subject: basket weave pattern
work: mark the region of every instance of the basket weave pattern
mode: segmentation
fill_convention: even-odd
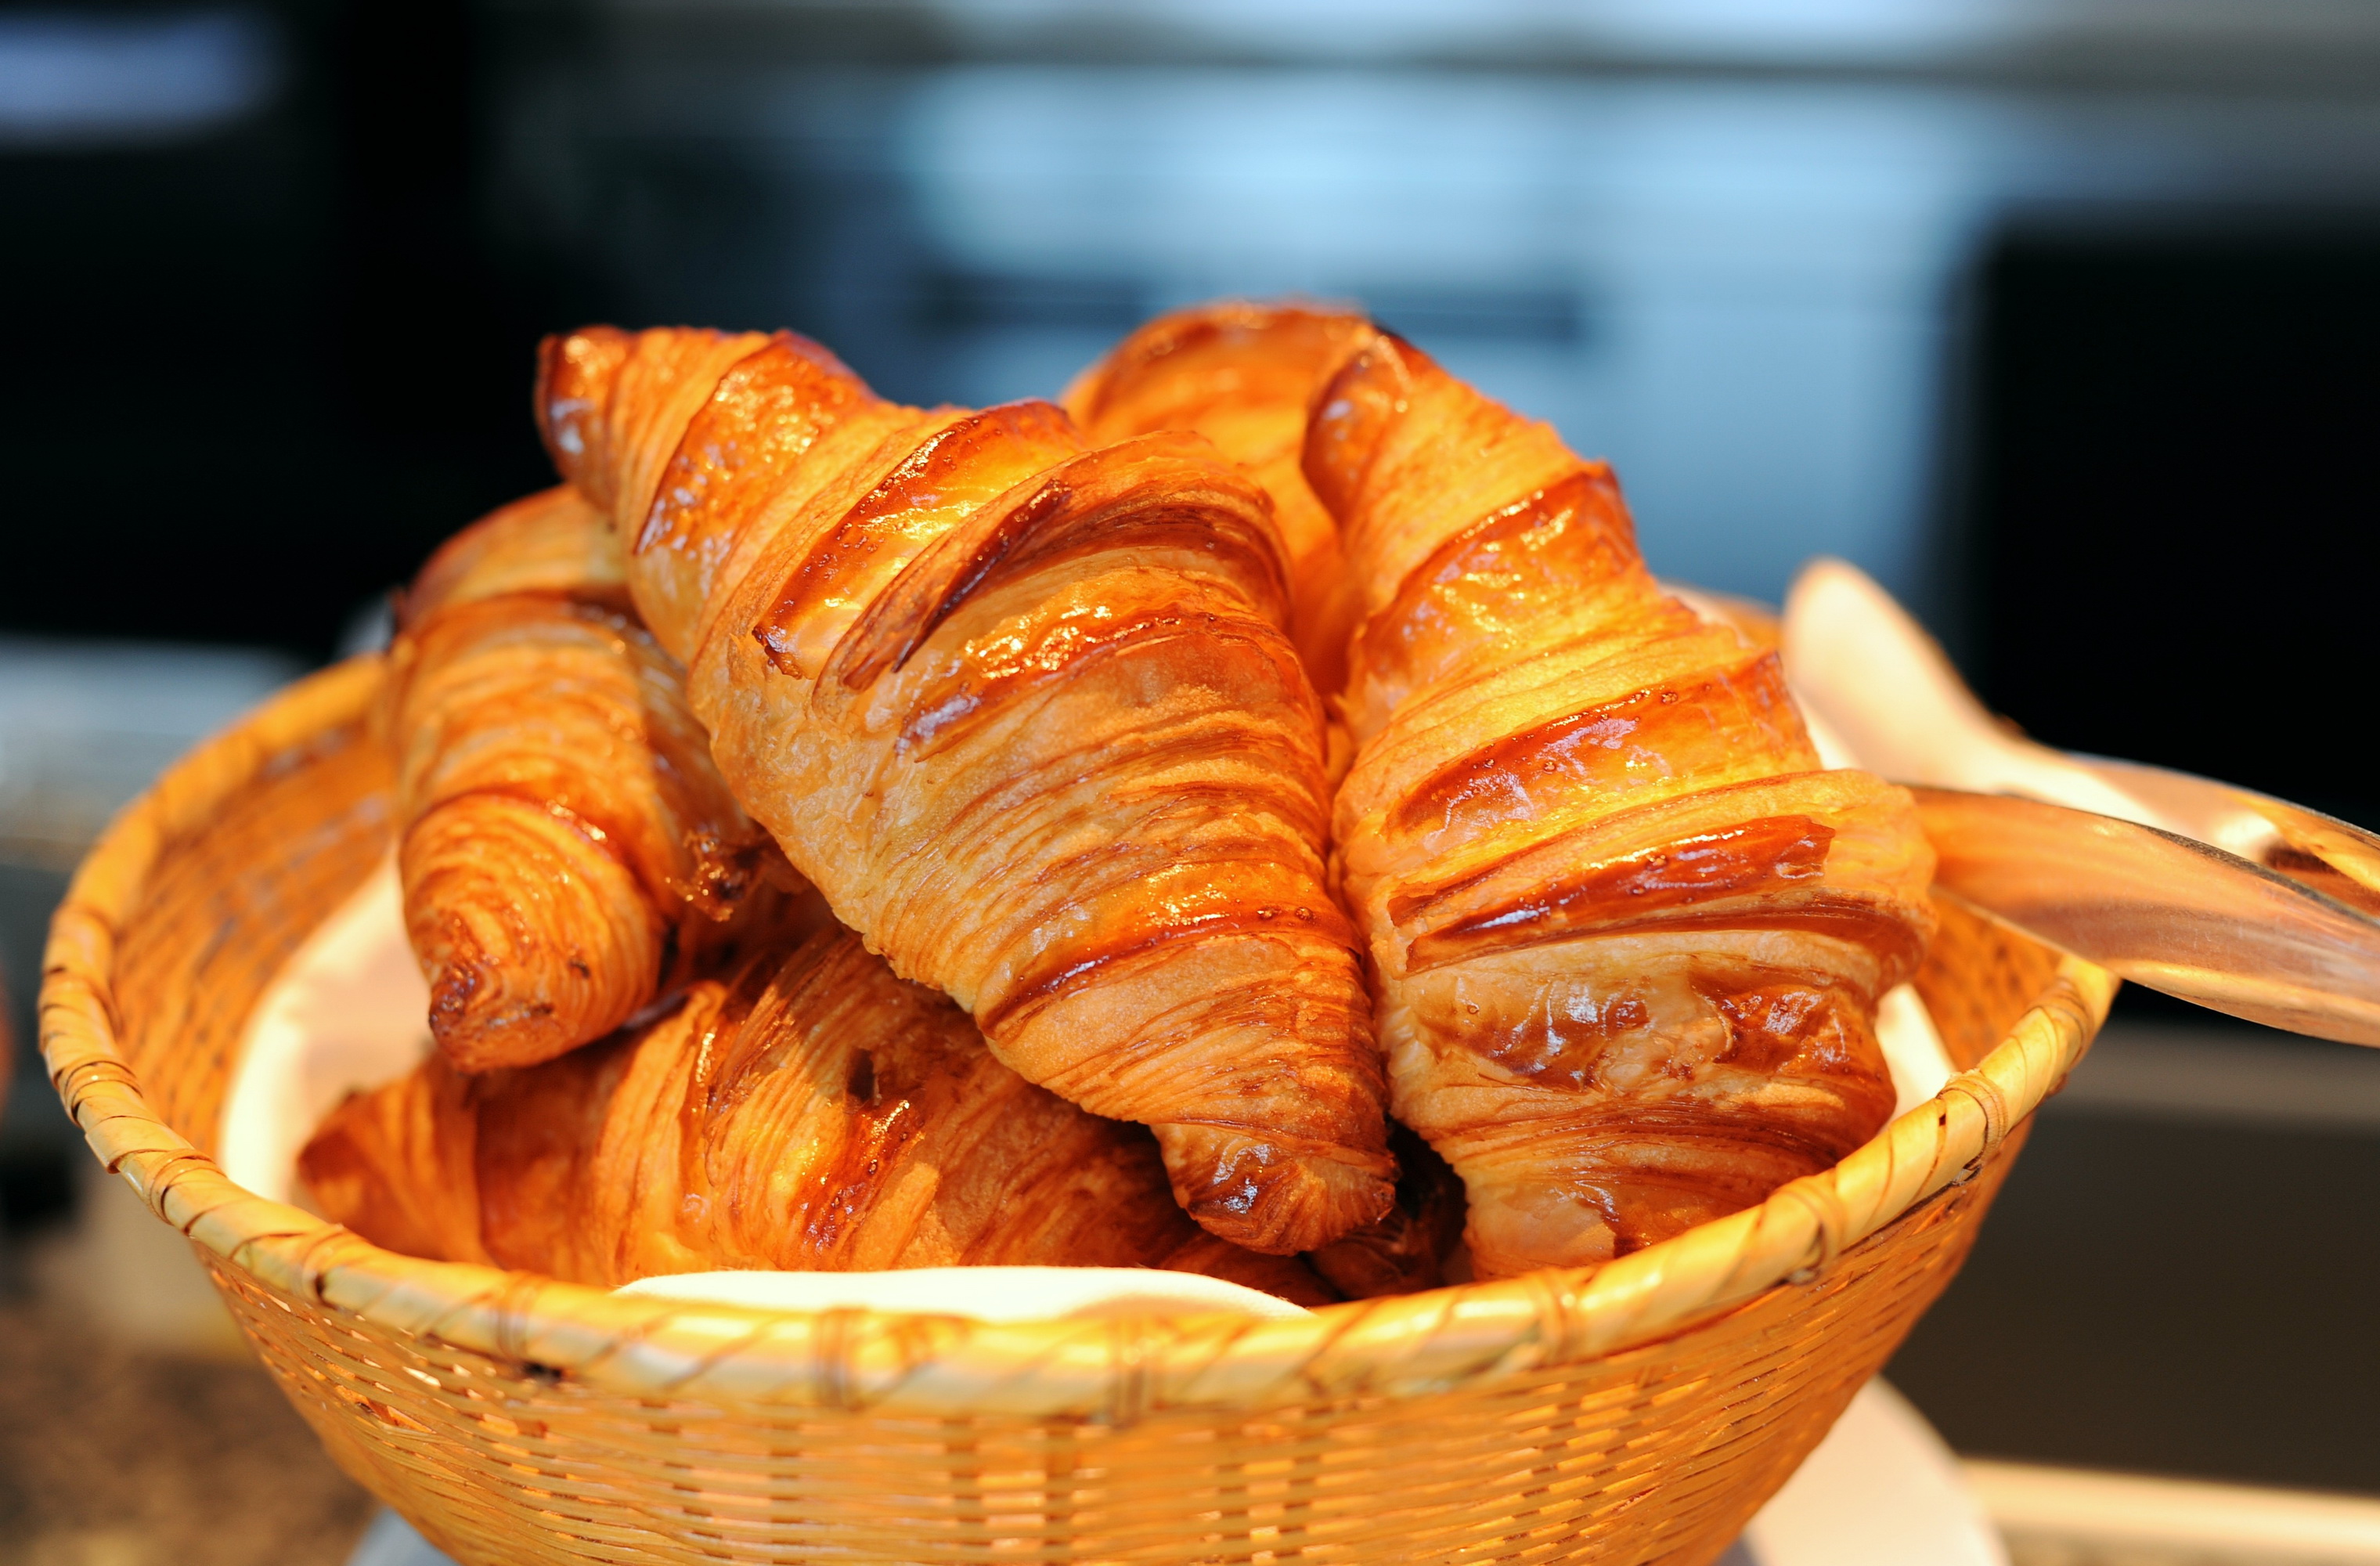
[[[1301,1321],[1225,1318],[1007,1324],[857,1311],[792,1315],[615,1296],[537,1277],[403,1257],[225,1180],[209,1156],[241,1024],[277,966],[385,852],[387,769],[365,725],[381,669],[367,658],[306,681],[181,764],[119,820],[79,874],[52,932],[42,1034],[54,1081],[100,1158],[192,1241],[266,1365],[346,1469],[462,1561],[1709,1561],[1792,1470],[1953,1274],[2037,1104],[2081,1056],[2114,990],[2110,978],[1949,908],[1921,985],[1961,1074],[1834,1171],[1589,1276],[1560,1272],[1330,1308]]]

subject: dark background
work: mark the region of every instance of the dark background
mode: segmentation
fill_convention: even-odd
[[[1121,267],[1060,276],[989,274],[934,252],[890,140],[900,83],[966,57],[929,16],[783,6],[632,14],[431,0],[415,6],[295,6],[247,11],[269,37],[276,83],[255,113],[178,135],[0,143],[0,297],[8,312],[0,420],[11,565],[0,575],[0,631],[268,644],[323,659],[350,617],[465,519],[550,479],[526,411],[537,338],[591,319],[796,327],[828,340],[891,395],[945,397],[957,361],[1004,329],[1078,334],[1087,353],[1170,299]],[[1933,614],[1994,704],[2048,741],[2221,774],[2370,820],[2380,811],[2355,722],[2340,710],[2376,543],[2365,449],[2380,407],[2380,183],[2308,200],[2253,179],[2208,196],[2003,200],[1943,286],[1955,339],[1942,355],[1929,495],[1915,508],[1931,569],[1894,584]],[[1427,342],[1574,338],[1595,331],[1591,298],[1402,283],[1364,290],[1383,317]],[[798,74],[795,121],[761,133],[711,103],[751,97],[755,60]],[[524,210],[540,175],[576,182],[566,217]],[[2089,103],[2175,102],[2164,82],[2102,91]],[[1070,49],[1129,68],[1135,48],[1093,38]],[[538,130],[536,98],[573,125]],[[2021,102],[2063,100],[2021,76]]]
[[[1967,586],[1979,623],[1972,671],[1993,704],[2048,742],[2239,781],[2367,824],[2380,818],[2358,671],[2370,666],[2372,569],[2380,559],[2380,498],[2372,460],[2380,422],[2380,228],[2345,216],[2285,220],[2223,214],[2133,232],[2012,232],[1995,244],[1981,270],[1971,506],[1975,570]]]
[[[2380,785],[2364,761],[2366,633],[2380,519],[2369,463],[2380,401],[2380,32],[2080,30],[1951,48],[1577,40],[1555,47],[1483,27],[1380,54],[1148,20],[987,28],[958,7],[421,4],[241,8],[256,88],[238,108],[162,129],[0,127],[0,636],[259,646],[321,662],[447,532],[550,478],[527,413],[537,338],[589,320],[796,328],[825,339],[887,394],[923,401],[1043,390],[1152,309],[1290,276],[1368,298],[1392,322],[1593,451],[1695,445],[1697,407],[1725,406],[1738,384],[1723,353],[1647,430],[1627,421],[1643,378],[1570,410],[1546,367],[1625,355],[1658,312],[1558,269],[1441,267],[1426,224],[1367,272],[1211,264],[1193,280],[1075,249],[1010,265],[951,243],[915,150],[917,92],[973,70],[1062,70],[1069,83],[1179,68],[1219,73],[1263,100],[1294,74],[1543,101],[1846,92],[1999,129],[1929,273],[1873,285],[1924,336],[1915,381],[1882,394],[1908,424],[1909,500],[1889,513],[1899,552],[1866,563],[1928,616],[1991,703],[2047,742],[2215,773],[2380,824]],[[2380,1277],[2380,1126],[2257,1124],[2098,1108],[2047,1114],[1969,1269],[1891,1372],[1962,1451],[2380,1492],[2380,1341],[2363,1318]],[[1775,596],[1781,576],[1732,562],[1840,546],[1750,509],[1672,533],[1654,504],[1640,524],[1662,569]],[[65,1213],[75,1148],[25,1070],[0,1147],[7,1220],[22,1232]],[[63,867],[0,862],[0,940],[20,1032],[29,1032],[38,935]],[[138,30],[182,12],[0,8],[0,30],[46,18]],[[1458,193],[1505,176],[1450,124],[1442,181]],[[2193,1027],[2180,1009],[2128,997],[2119,1027]],[[1551,199],[1516,208],[1559,226]]]
[[[152,145],[26,147],[0,163],[0,210],[18,238],[0,260],[0,297],[10,301],[0,458],[15,475],[7,527],[15,563],[0,578],[0,624],[12,629],[84,635],[273,643],[322,659],[357,604],[408,574],[437,539],[503,499],[551,480],[527,418],[526,370],[538,334],[596,301],[570,267],[502,245],[476,201],[486,93],[494,90],[491,28],[463,6],[432,1],[414,6],[292,8],[270,14],[287,79],[271,107],[238,124]]]

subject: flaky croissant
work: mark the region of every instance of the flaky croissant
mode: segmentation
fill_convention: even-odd
[[[1336,862],[1343,892],[1369,941],[1395,1112],[1442,1152],[1466,1184],[1473,1264],[1483,1276],[1600,1262],[1757,1201],[1784,1181],[1828,1167],[1880,1127],[1895,1097],[1872,1029],[1876,997],[1912,970],[1930,933],[1930,853],[1907,795],[1864,773],[1820,769],[1773,655],[1661,592],[1644,568],[1611,472],[1571,455],[1554,432],[1481,397],[1402,341],[1383,335],[1354,357],[1318,399],[1303,466],[1335,518],[1362,603],[1343,706],[1359,750],[1335,802]]]
[[[1179,1202],[1216,1235],[1276,1255],[1313,1248],[1382,1213],[1392,1198],[1381,1079],[1353,930],[1322,885],[1326,803],[1319,705],[1281,626],[1286,609],[1281,548],[1262,491],[1196,436],[1164,435],[1093,450],[1051,404],[925,411],[885,403],[821,347],[798,337],[590,329],[546,345],[537,408],[556,462],[618,522],[635,601],[662,645],[687,663],[690,696],[723,776],[836,911],[903,975],[943,989],[970,1010],[1003,1062],[1089,1111],[1153,1127]]]
[[[344,1103],[300,1154],[300,1177],[324,1213],[381,1244],[423,1257],[495,1264],[607,1288],[652,1275],[711,1269],[866,1270],[952,1265],[1155,1266],[1231,1279],[1308,1304],[1330,1297],[1299,1261],[1241,1251],[1198,1230],[1172,1202],[1154,1144],[1142,1129],[1087,1114],[1000,1065],[964,1014],[939,993],[900,981],[847,930],[827,927],[792,952],[750,960],[731,978],[698,981],[669,1016],[539,1066],[465,1076],[435,1055],[412,1075]]]
[[[775,852],[733,800],[685,701],[681,672],[637,622],[604,519],[564,487],[504,508],[457,535],[432,557],[406,598],[382,718],[398,761],[399,860],[408,935],[431,987],[431,1031],[454,1064],[467,1071],[543,1061],[612,1031],[681,977],[784,911],[785,896],[760,884],[759,860]]]
[[[1356,605],[1333,523],[1301,473],[1308,407],[1321,388],[1377,332],[1360,313],[1298,305],[1224,301],[1159,316],[1133,333],[1069,388],[1063,401],[1088,438],[1102,443],[1172,430],[1196,431],[1248,471],[1269,494],[1286,551],[1293,601],[1293,632],[1318,691],[1334,694],[1343,682],[1347,639]]]

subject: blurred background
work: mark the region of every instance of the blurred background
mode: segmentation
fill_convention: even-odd
[[[2380,383],[2380,6],[2352,0],[976,0],[835,5],[793,0],[262,0],[253,4],[0,6],[0,957],[20,1062],[0,1130],[10,1311],[34,1311],[43,1236],[70,1234],[87,1161],[32,1061],[32,1007],[43,922],[88,838],[162,763],[285,679],[377,636],[385,595],[445,533],[550,478],[527,411],[536,339],[584,321],[796,328],[823,339],[890,395],[970,403],[1049,394],[1148,312],[1223,293],[1356,298],[1465,376],[1617,464],[1661,573],[1773,601],[1809,554],[1848,556],[1919,610],[1991,703],[2049,742],[2210,772],[2380,824],[2358,676],[2380,528],[2370,468]],[[2047,1112],[1970,1268],[1890,1373],[1965,1453],[2379,1493],[2380,1056],[2264,1036],[2134,993],[2074,1087]],[[28,1433],[0,1462],[0,1521],[91,1533],[28,1475],[68,1449]],[[134,1355],[182,1406],[249,1394]],[[30,1362],[0,1370],[0,1400],[44,1396]],[[300,1431],[274,1473],[314,1461]]]

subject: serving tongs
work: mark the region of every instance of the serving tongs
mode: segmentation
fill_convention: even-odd
[[[2161,768],[2055,750],[2015,734],[1983,708],[1931,637],[1876,584],[1848,564],[1822,560],[1804,569],[1789,596],[1781,629],[1786,671],[1822,755],[1830,765],[1856,765],[1911,786],[1938,858],[1936,890],[2130,980],[2232,1015],[2320,1038],[2380,1047],[2380,836],[2267,795]]]

